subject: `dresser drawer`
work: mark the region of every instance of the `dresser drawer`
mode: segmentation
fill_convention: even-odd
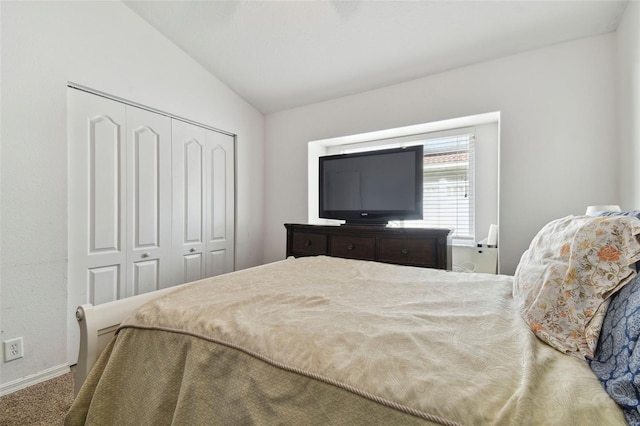
[[[340,236],[332,236],[330,243],[329,254],[332,256],[347,258],[367,260],[375,260],[375,237]]]
[[[299,255],[302,256],[323,255],[327,255],[327,235],[325,234],[316,233],[294,232],[292,236],[292,254],[295,256]]]
[[[438,262],[437,239],[428,238],[424,239],[396,238],[382,238],[379,240],[378,255],[378,260],[385,262],[412,265],[436,267]]]

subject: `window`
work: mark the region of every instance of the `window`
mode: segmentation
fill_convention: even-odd
[[[454,229],[453,238],[457,244],[473,244],[475,239],[474,200],[474,139],[473,134],[462,134],[447,137],[424,140],[424,152],[423,171],[424,175],[423,192],[423,221],[407,221],[407,224],[415,224],[430,227],[439,227],[450,228]]]

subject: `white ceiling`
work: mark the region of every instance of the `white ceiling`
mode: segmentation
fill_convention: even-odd
[[[628,1],[603,0],[465,1],[426,0],[418,1],[345,1],[334,0],[286,1],[148,1],[125,1],[125,4],[251,104],[264,113],[269,113],[386,86],[455,68],[565,41],[615,31]]]

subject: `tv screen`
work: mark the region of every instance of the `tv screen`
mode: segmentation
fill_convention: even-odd
[[[390,220],[399,220],[422,219],[423,175],[423,145],[418,145],[405,148],[398,148],[319,157],[319,217],[323,218],[344,220],[349,224],[367,224],[384,225]]]

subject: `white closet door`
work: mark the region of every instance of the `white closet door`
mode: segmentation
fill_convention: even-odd
[[[172,271],[171,250],[171,118],[130,106],[127,106],[126,124],[127,134],[127,262],[126,269],[127,276],[126,297],[149,292],[175,284]]]
[[[68,93],[69,169],[69,180],[68,245],[69,253],[68,282],[69,294],[68,301],[69,359],[71,364],[76,362],[78,353],[79,331],[75,316],[76,307],[85,303],[99,304],[119,299],[126,294],[125,263],[126,258],[125,181],[125,106],[97,96],[70,89]]]
[[[213,276],[233,271],[234,267],[234,244],[235,238],[234,234],[235,198],[234,184],[235,178],[235,163],[234,138],[228,135],[208,130],[206,136],[207,140],[206,151],[207,155],[206,176],[207,183],[206,214],[206,276]]]
[[[204,157],[206,142],[206,134],[205,129],[176,120],[172,120],[173,177],[173,240],[176,280],[180,283],[188,282],[200,279],[205,276],[205,246],[204,235],[205,231],[204,172]]]
[[[70,88],[68,92],[69,174],[68,360],[70,364],[76,364],[79,345],[79,331],[74,312],[78,306],[87,303],[96,305],[234,270],[234,221],[235,159],[233,137],[113,100]]]
[[[173,161],[173,189],[174,201],[173,220],[174,226],[173,241],[176,263],[176,279],[180,282],[188,282],[232,271],[234,267],[234,156],[234,146],[233,137],[206,129],[177,120],[173,120],[172,129]]]

